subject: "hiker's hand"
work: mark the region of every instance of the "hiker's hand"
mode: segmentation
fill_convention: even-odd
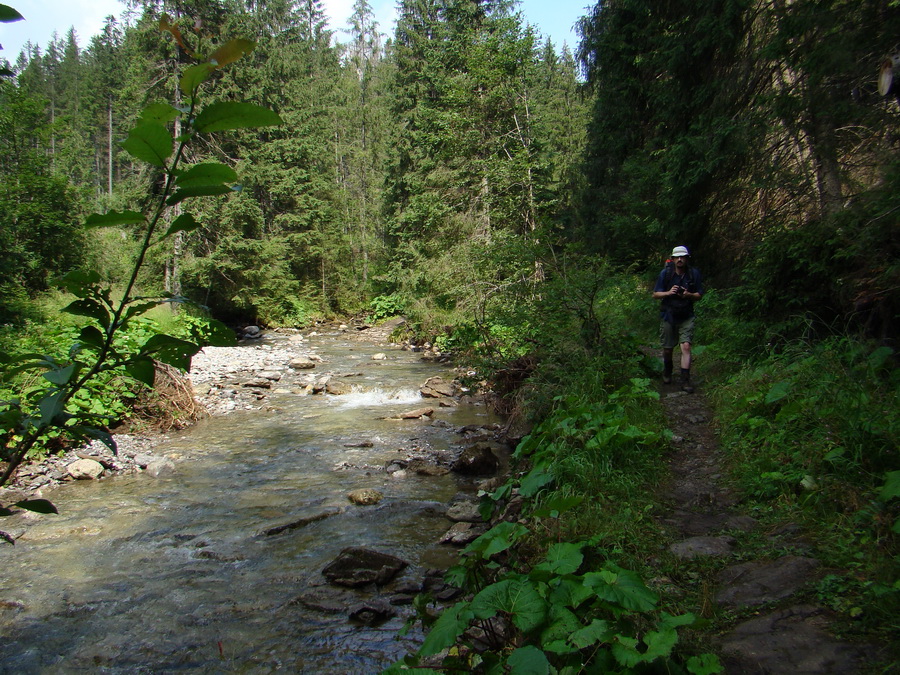
[[[681,286],[675,285],[669,290],[669,295],[678,295],[680,287]]]

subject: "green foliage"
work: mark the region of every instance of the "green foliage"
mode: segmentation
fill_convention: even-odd
[[[371,311],[370,315],[373,321],[378,321],[403,314],[405,305],[404,301],[398,294],[394,293],[386,296],[377,296],[370,301],[369,306]]]
[[[819,342],[796,341],[736,371],[715,395],[724,441],[733,456],[733,474],[759,513],[774,517],[798,519],[820,535],[819,552],[833,567],[853,570],[848,576],[833,575],[820,582],[818,591],[825,602],[854,620],[853,628],[864,626],[871,630],[894,630],[900,605],[898,551],[900,528],[900,503],[897,499],[898,443],[900,436],[900,377],[893,349],[835,336]]]
[[[693,657],[683,665],[674,650],[678,640],[678,627],[698,625],[698,618],[690,613],[674,616],[658,610],[658,595],[647,587],[637,574],[608,561],[596,566],[587,564],[583,551],[593,545],[589,542],[546,542],[546,553],[531,565],[522,554],[526,542],[533,547],[537,531],[516,523],[501,522],[463,549],[460,563],[447,572],[447,581],[465,588],[470,598],[445,609],[436,620],[426,612],[421,617],[430,630],[419,651],[384,672],[389,673],[413,672],[420,659],[442,653],[441,669],[491,672],[503,667],[514,673],[581,672],[585,667],[625,673],[651,672],[656,666],[689,673],[722,672],[716,656]],[[534,493],[526,494],[527,477],[521,481],[522,495],[532,500]],[[508,495],[509,484],[499,491]]]
[[[96,272],[71,271],[60,278],[61,286],[76,298],[62,311],[85,320],[62,358],[40,353],[0,354],[0,364],[4,381],[27,374],[34,378],[20,396],[6,399],[0,408],[3,441],[2,458],[7,464],[0,483],[4,483],[41,439],[62,433],[75,438],[98,438],[115,450],[113,439],[104,428],[115,414],[101,397],[92,396],[91,388],[112,374],[124,372],[134,380],[152,387],[157,361],[186,371],[191,358],[203,345],[170,335],[143,331],[137,318],[162,303],[179,302],[180,298],[150,298],[134,295],[137,279],[149,251],[177,233],[194,231],[200,224],[185,211],[173,219],[166,232],[161,232],[167,209],[193,197],[231,191],[232,169],[203,163],[186,170],[182,165],[188,147],[207,132],[278,124],[279,116],[259,106],[212,103],[200,108],[199,87],[219,68],[253,47],[244,40],[219,49],[198,68],[188,69],[180,83],[189,104],[182,108],[164,104],[148,106],[123,145],[128,152],[162,170],[164,178],[162,191],[152,190],[144,211],[115,211],[89,216],[85,224],[90,227],[140,225],[144,233],[130,277],[118,301]],[[219,343],[233,336],[222,326],[203,330],[197,323],[188,327],[194,336]],[[166,124],[183,116],[184,124],[174,136]],[[180,40],[180,35],[164,19],[160,25]]]

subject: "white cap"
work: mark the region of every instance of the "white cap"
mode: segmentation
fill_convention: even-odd
[[[686,257],[690,255],[690,254],[687,248],[683,246],[676,246],[672,252],[671,257]]]

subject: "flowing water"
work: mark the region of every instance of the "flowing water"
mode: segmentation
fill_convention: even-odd
[[[145,673],[206,672],[376,673],[415,646],[416,634],[398,640],[402,614],[374,628],[353,623],[345,611],[314,611],[297,599],[307,593],[329,591],[320,570],[346,546],[365,546],[399,556],[410,563],[400,581],[414,579],[423,569],[446,562],[447,553],[436,541],[450,525],[437,506],[474,486],[456,476],[391,478],[382,467],[416,449],[446,450],[459,441],[458,426],[494,422],[483,406],[435,407],[434,419],[396,421],[383,418],[424,405],[417,388],[431,375],[448,375],[446,367],[423,363],[414,352],[389,351],[387,361],[370,361],[377,347],[330,336],[314,338],[330,372],[358,371],[353,393],[344,396],[273,394],[267,410],[237,412],[200,423],[153,451],[176,459],[177,472],[159,478],[137,475],[64,485],[49,495],[61,512],[59,516],[39,516],[14,546],[3,546],[0,586],[0,673]],[[364,487],[382,491],[385,499],[376,506],[350,506],[346,493]],[[340,513],[276,535],[263,534],[266,529],[331,512]],[[367,591],[353,591],[350,599],[365,600]]]

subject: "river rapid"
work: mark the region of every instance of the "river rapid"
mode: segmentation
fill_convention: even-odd
[[[427,570],[452,563],[453,548],[437,542],[450,526],[445,506],[461,494],[474,495],[477,481],[451,473],[434,477],[384,469],[397,460],[420,456],[448,462],[462,445],[461,427],[486,426],[498,421],[477,401],[446,407],[422,399],[418,388],[431,376],[454,377],[448,366],[423,362],[418,353],[356,340],[346,332],[312,337],[298,349],[321,358],[315,372],[341,373],[353,391],[343,395],[299,395],[297,388],[281,387],[267,392],[263,407],[213,417],[168,437],[152,451],[173,461],[175,470],[153,478],[143,473],[65,484],[44,495],[57,505],[60,515],[28,515],[28,527],[13,546],[0,547],[4,572],[0,581],[0,673],[221,673],[376,673],[413,648],[421,635],[397,636],[410,610],[408,605],[392,605],[395,616],[370,626],[349,618],[349,608],[418,586]],[[329,585],[321,570],[348,546],[363,546],[394,555],[410,565],[385,588],[341,589]],[[360,488],[376,489],[385,496],[376,506],[350,504],[347,493]],[[390,417],[426,405],[435,409],[431,417],[399,420]],[[266,533],[297,522],[305,524],[273,534]],[[385,352],[384,360],[371,359],[376,352]],[[259,343],[235,349],[260,349]]]

